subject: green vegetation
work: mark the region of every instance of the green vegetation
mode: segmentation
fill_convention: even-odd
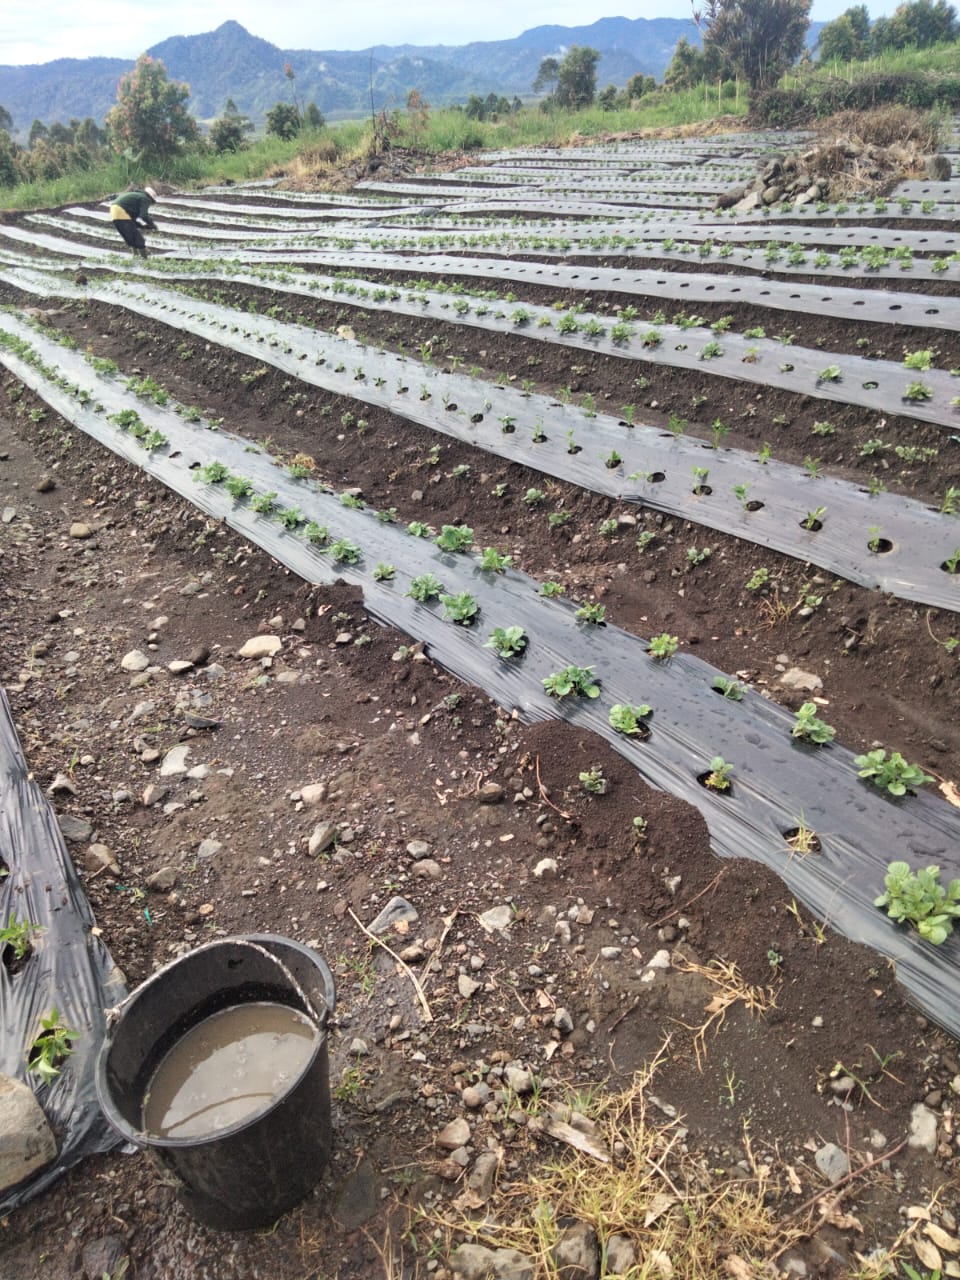
[[[567,666],[560,671],[552,674],[542,680],[543,686],[551,696],[561,699],[572,694],[594,699],[600,696],[600,686],[594,675],[594,670],[592,666],[584,668],[573,666]]]
[[[46,1017],[41,1017],[40,1024],[41,1029],[29,1049],[27,1055],[28,1071],[38,1075],[44,1084],[49,1084],[59,1073],[63,1063],[73,1050],[73,1043],[81,1034],[77,1031],[71,1030],[62,1024],[57,1006],[53,1006]]]
[[[898,797],[903,796],[908,790],[934,780],[918,767],[908,763],[899,752],[893,751],[888,759],[886,749],[880,748],[855,757],[854,764],[859,772],[859,777],[871,780],[875,786],[886,790],[892,795]]]
[[[894,861],[889,863],[884,880],[885,892],[874,900],[874,906],[885,906],[891,919],[913,925],[921,937],[935,945],[941,945],[952,932],[954,918],[960,916],[960,879],[953,879],[945,890],[940,880],[940,867],[931,865],[913,874],[907,862]]]

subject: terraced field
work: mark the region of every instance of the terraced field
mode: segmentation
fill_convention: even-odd
[[[885,198],[725,216],[712,204],[794,136],[744,136],[486,156],[481,165],[331,196],[255,186],[165,196],[147,262],[121,257],[103,205],[25,215],[0,224],[0,358],[6,370],[0,456],[3,681],[30,771],[91,829],[43,871],[91,903],[103,944],[134,985],[177,950],[217,932],[278,932],[313,942],[331,960],[342,994],[332,1039],[339,1141],[320,1193],[271,1237],[243,1239],[228,1259],[134,1160],[100,1154],[11,1218],[18,1266],[76,1205],[75,1249],[110,1224],[83,1171],[116,1187],[135,1274],[236,1275],[373,1275],[389,1238],[411,1274],[451,1274],[450,1238],[410,1232],[410,1206],[441,1212],[484,1150],[499,1150],[501,1196],[545,1158],[534,1107],[507,1096],[502,1066],[521,1063],[556,1101],[572,1086],[621,1089],[670,1037],[659,1095],[682,1116],[691,1160],[757,1178],[750,1139],[762,1152],[777,1214],[806,1214],[791,1256],[817,1274],[855,1274],[857,1254],[893,1249],[927,1266],[951,1214],[899,1215],[955,1181],[959,943],[933,945],[874,907],[891,860],[960,877],[960,243],[956,184],[905,183]],[[19,1075],[36,1010],[57,1004],[85,1035],[41,1098],[72,1161],[112,1141],[88,1099],[110,958],[98,949],[87,982],[68,995],[49,956],[60,924],[43,894],[29,898],[37,968],[3,975],[5,1071]],[[416,911],[391,941],[423,975],[423,997],[360,927],[399,893]],[[37,873],[23,835],[10,834],[2,892],[10,920]],[[825,1207],[822,1148],[842,1146],[857,1227]],[[467,1107],[470,1138],[458,1168],[433,1143],[444,1121]],[[879,750],[917,766],[900,795],[867,774]],[[184,740],[206,772],[157,785],[153,773]],[[733,1241],[699,1275],[733,1255],[776,1275],[775,1249]],[[932,1116],[933,1145],[902,1147],[919,1107]],[[238,652],[255,631],[277,640],[259,665]],[[619,1223],[640,1256],[655,1248],[649,1225]],[[492,1098],[471,1113],[462,1089],[480,1080]],[[91,840],[116,856],[98,865],[82,847]],[[322,787],[315,815],[303,788]]]

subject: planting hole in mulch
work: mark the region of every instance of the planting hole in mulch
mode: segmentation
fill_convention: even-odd
[[[887,554],[895,548],[893,542],[886,538],[878,537],[868,541],[868,549],[875,554]]]
[[[820,852],[822,848],[820,839],[816,832],[802,824],[801,825],[787,829],[782,832],[783,838],[793,851],[801,855]]]

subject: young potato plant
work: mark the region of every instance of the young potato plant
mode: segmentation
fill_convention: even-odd
[[[629,704],[615,704],[610,710],[608,719],[611,726],[614,730],[627,736],[645,736],[648,731],[642,721],[652,715],[652,708],[646,704],[633,705]]]
[[[886,907],[888,916],[894,921],[910,923],[924,939],[935,945],[941,945],[952,932],[954,918],[960,916],[960,879],[952,880],[946,890],[940,881],[940,867],[931,865],[914,873],[905,861],[890,862],[884,879],[885,891],[873,901],[875,906]]]
[[[512,556],[501,553],[494,547],[486,547],[483,552],[480,561],[480,569],[487,572],[503,573],[512,565]]]
[[[600,693],[600,686],[594,675],[594,667],[583,668],[571,665],[544,678],[542,682],[545,689],[550,695],[559,699],[572,695],[596,699]]]
[[[469,550],[473,542],[473,529],[465,525],[443,525],[440,533],[434,540],[435,544],[443,550],[451,552],[465,552]]]
[[[494,649],[498,656],[506,659],[520,656],[526,648],[528,643],[527,635],[522,627],[516,625],[507,627],[495,627],[490,637],[483,646]]]
[[[667,660],[675,654],[679,646],[679,638],[665,633],[650,637],[648,652],[651,657],[658,660]]]
[[[874,785],[897,797],[903,796],[909,790],[934,780],[931,776],[926,774],[918,767],[908,763],[899,752],[892,751],[888,759],[886,749],[880,748],[855,757],[854,764],[858,769],[860,778],[871,780]]]
[[[717,691],[727,700],[741,701],[743,697],[743,686],[737,681],[722,675],[718,675],[712,680],[711,688]]]
[[[27,1052],[28,1071],[38,1075],[43,1083],[48,1084],[59,1074],[62,1064],[73,1050],[73,1042],[80,1037],[80,1033],[63,1026],[57,1006],[53,1006],[46,1017],[42,1017],[40,1022],[41,1030]]]
[[[815,702],[811,701],[803,704],[796,713],[795,721],[790,734],[794,738],[820,745],[831,742],[835,736],[835,728],[816,716],[818,708]]]
[[[444,594],[440,598],[445,610],[445,615],[460,625],[471,626],[480,609],[476,600],[467,590],[456,594]]]
[[[343,537],[330,545],[331,555],[335,563],[357,564],[360,560],[362,555],[362,550],[359,545],[353,543]]]
[[[411,580],[408,596],[421,603],[426,603],[433,599],[440,597],[444,590],[443,584],[431,572],[415,577]]]
[[[0,929],[0,957],[4,956],[7,949],[11,951],[13,960],[18,962],[24,959],[31,950],[31,935],[38,927],[27,921],[19,921],[12,915],[4,928]]]
[[[604,776],[600,766],[591,766],[590,770],[579,772],[579,781],[583,790],[593,794],[604,795],[607,791],[609,783]]]
[[[574,615],[577,621],[585,624],[601,626],[605,624],[605,606],[592,602],[584,605],[577,609]]]
[[[709,770],[703,778],[703,784],[706,788],[720,792],[724,792],[731,789],[730,775],[734,766],[718,755],[711,758],[709,765]]]

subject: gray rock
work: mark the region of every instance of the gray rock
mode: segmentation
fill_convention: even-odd
[[[223,846],[222,842],[211,838],[206,838],[200,842],[197,851],[198,859],[205,860],[213,857],[222,850]]]
[[[61,772],[55,776],[48,789],[47,794],[51,797],[62,795],[76,796],[77,792],[76,786],[68,776]]]
[[[134,649],[125,654],[120,661],[121,668],[125,671],[133,673],[137,673],[146,670],[150,665],[150,658],[140,650]]]
[[[850,1168],[849,1161],[845,1153],[835,1143],[827,1143],[816,1151],[814,1155],[814,1162],[831,1184],[848,1174]]]
[[[555,859],[547,857],[540,860],[534,869],[533,874],[535,878],[542,879],[554,879],[558,873],[558,865]]]
[[[606,1248],[606,1270],[608,1275],[615,1276],[626,1274],[636,1263],[636,1253],[634,1245],[628,1237],[618,1234],[613,1234],[607,1239]]]
[[[93,826],[87,819],[78,818],[68,814],[57,814],[57,822],[66,841],[78,843],[88,841],[93,833]]]
[[[570,1033],[573,1029],[574,1025],[573,1020],[568,1010],[564,1008],[558,1008],[554,1014],[552,1022],[555,1028],[565,1035]]]
[[[508,1065],[504,1070],[504,1078],[509,1088],[520,1097],[530,1093],[533,1088],[533,1075],[529,1070],[515,1066]]]
[[[924,177],[938,181],[949,181],[952,176],[952,168],[951,163],[947,156],[938,153],[926,157],[924,163]]]
[[[186,773],[188,768],[186,761],[191,749],[189,744],[179,744],[169,750],[163,758],[160,768],[160,777],[167,777],[178,776]]]
[[[350,1230],[356,1230],[376,1214],[380,1206],[379,1187],[374,1167],[371,1161],[364,1159],[347,1178],[341,1190],[334,1209],[334,1216],[343,1228]]]
[[[458,991],[461,997],[469,999],[481,988],[482,983],[475,980],[464,974],[459,974],[457,980]]]
[[[395,896],[385,906],[372,923],[368,927],[370,932],[376,934],[384,933],[393,928],[396,923],[402,922],[413,923],[419,918],[416,908],[405,899],[399,896]]]
[[[322,802],[326,799],[328,792],[328,785],[324,782],[313,784],[309,784],[301,788],[300,793],[300,799],[305,806],[310,807]]]
[[[468,1189],[484,1203],[489,1200],[493,1193],[496,1174],[499,1164],[499,1157],[495,1152],[487,1151],[479,1155],[465,1181]]]
[[[17,1079],[0,1074],[0,1191],[16,1185],[32,1175],[56,1158],[57,1144],[44,1114],[29,1087]]]
[[[416,860],[422,859],[426,857],[430,850],[430,846],[428,842],[423,840],[410,840],[406,846],[406,851],[410,856]]]
[[[466,1119],[461,1116],[449,1122],[436,1136],[436,1144],[443,1149],[452,1151],[465,1146],[470,1141],[471,1133],[470,1126]]]
[[[122,1239],[114,1236],[107,1236],[91,1242],[84,1246],[82,1253],[82,1273],[86,1280],[101,1280],[105,1276],[114,1276],[128,1252]]]
[[[751,211],[759,207],[762,202],[760,192],[754,191],[749,193],[733,207],[733,212],[738,213]]]
[[[255,659],[275,656],[282,648],[282,642],[279,637],[271,635],[257,635],[248,640],[237,652],[237,657]]]
[[[535,1262],[515,1249],[490,1249],[480,1245],[467,1243],[459,1246],[449,1258],[455,1280],[535,1280]]]
[[[85,865],[87,870],[92,873],[96,873],[108,869],[115,875],[120,875],[120,868],[113,852],[108,846],[100,843],[94,843],[88,847],[85,857]]]
[[[481,926],[489,932],[507,929],[513,920],[513,910],[509,905],[505,904],[482,912],[478,918]]]
[[[481,1081],[474,1085],[470,1085],[463,1089],[461,1099],[464,1105],[471,1110],[475,1110],[485,1105],[492,1097],[492,1090],[485,1082]]]
[[[0,523],[7,525],[11,524],[17,515],[16,508],[12,507],[5,507],[0,514]]]
[[[167,892],[174,888],[177,881],[177,872],[175,868],[169,865],[165,865],[147,877],[146,884],[149,889],[160,892]]]
[[[804,671],[796,666],[786,671],[780,678],[780,683],[786,688],[793,691],[808,692],[817,692],[823,688],[823,681],[818,675]]]
[[[412,874],[422,878],[435,879],[439,879],[442,875],[442,867],[433,859],[427,858],[423,858],[413,864],[411,868]]]
[[[595,1280],[599,1277],[600,1253],[596,1231],[589,1223],[575,1222],[563,1230],[553,1253],[557,1264],[559,1280]]]
[[[937,1151],[937,1115],[923,1103],[918,1103],[912,1108],[908,1144],[911,1148],[918,1148],[933,1154]]]
[[[481,804],[493,804],[502,801],[504,794],[504,788],[498,783],[487,780],[481,787],[478,793],[478,798]]]
[[[91,538],[94,532],[91,526],[83,522],[73,522],[69,528],[69,536],[74,539],[79,540],[85,540]]]
[[[142,797],[142,802],[145,807],[150,807],[165,800],[169,794],[169,787],[161,784],[151,783],[144,790]]]
[[[308,840],[308,851],[311,856],[318,855],[333,846],[337,839],[338,827],[336,823],[327,821],[317,825]]]

